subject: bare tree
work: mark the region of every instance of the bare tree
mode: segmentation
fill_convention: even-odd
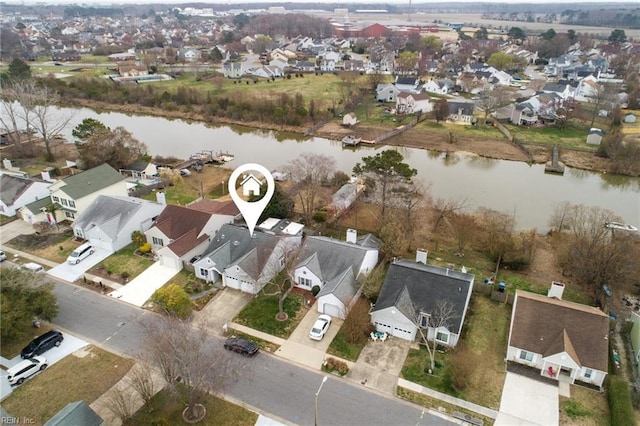
[[[480,225],[481,229],[479,237],[484,252],[488,254],[497,264],[496,271],[499,269],[500,263],[503,258],[514,246],[513,234],[515,229],[515,220],[513,216],[505,213],[485,208],[480,208]]]
[[[459,317],[452,302],[444,300],[437,301],[433,312],[424,312],[417,307],[413,307],[416,314],[414,319],[414,323],[417,328],[422,343],[427,347],[430,359],[430,367],[429,372],[432,373],[435,368],[435,354],[437,346],[437,337],[440,329],[452,327],[452,322]]]
[[[468,242],[472,240],[477,227],[475,220],[473,215],[461,213],[454,213],[451,218],[451,222],[456,240],[458,253],[463,254]]]
[[[263,274],[263,279],[267,279],[275,288],[275,293],[264,293],[268,295],[276,295],[278,298],[278,313],[275,318],[282,321],[287,320],[288,316],[284,310],[284,302],[294,287],[295,279],[295,269],[300,259],[298,259],[302,250],[301,243],[301,239],[297,237],[292,237],[282,241],[282,243],[275,248],[274,253],[276,261],[269,263],[265,266]]]
[[[562,231],[566,226],[567,217],[572,206],[570,202],[566,201],[565,202],[559,203],[555,205],[550,217],[549,218],[548,223],[551,228],[556,231]]]
[[[33,80],[16,80],[10,82],[5,86],[3,91],[2,114],[0,114],[0,123],[5,130],[9,133],[9,138],[19,152],[23,153],[23,136],[26,136],[26,141],[31,148],[33,129],[32,122],[35,118],[33,114],[33,108],[35,96],[37,89]]]
[[[406,237],[407,231],[401,223],[397,220],[389,220],[385,219],[380,229],[379,235],[382,242],[380,249],[385,259],[390,259],[401,256],[408,251],[409,247],[408,240]]]
[[[404,229],[418,229],[417,223],[429,198],[428,191],[430,185],[426,186],[420,182],[414,182],[416,183],[400,185],[393,190],[395,197],[394,197],[396,206],[401,213],[402,211]],[[416,232],[408,232],[408,245],[410,248],[413,244]]]
[[[209,338],[206,328],[206,324],[186,321],[170,316],[154,316],[143,323],[145,334],[144,343],[145,353],[151,363],[159,368],[163,376],[176,396],[186,407],[182,417],[188,421],[198,420],[206,415],[205,408],[201,403],[205,395],[211,392],[221,392],[229,382],[247,378],[251,371],[251,363],[243,361],[243,357],[225,351],[219,343]]]
[[[79,155],[85,168],[92,168],[104,163],[107,163],[117,170],[129,165],[138,159],[148,151],[146,145],[135,138],[126,130],[120,126],[112,130],[107,128],[97,131],[93,134],[83,143],[78,144]]]
[[[604,108],[608,111],[611,107],[615,99],[615,92],[616,88],[615,85],[603,83],[600,83],[596,88],[588,99],[588,101],[591,105],[593,109],[592,113],[592,117],[590,127],[593,127],[596,118],[600,113],[600,111]]]
[[[108,391],[108,393],[105,398],[106,407],[120,422],[124,422],[130,419],[136,411],[135,404],[135,395],[134,391],[126,386],[122,386],[118,387],[115,387]]]
[[[466,209],[469,204],[469,200],[465,196],[465,198],[456,200],[452,199],[446,199],[440,198],[436,199],[433,207],[436,212],[436,218],[434,222],[433,228],[433,232],[436,232],[439,226],[442,222],[452,218],[456,214]]]
[[[365,343],[369,334],[373,329],[369,313],[370,307],[369,303],[364,299],[358,298],[351,306],[341,329],[345,334],[345,339],[347,342],[352,344]]]
[[[374,302],[377,300],[381,288],[384,281],[386,272],[386,268],[384,264],[380,263],[373,268],[368,275],[363,278],[362,293],[369,301]]]
[[[72,117],[61,115],[60,111],[56,111],[60,99],[59,95],[47,86],[37,86],[34,92],[31,93],[32,98],[26,97],[27,103],[25,107],[31,109],[34,118],[32,124],[35,131],[41,137],[47,153],[47,159],[52,160],[54,157],[51,148],[51,143],[68,124]]]
[[[486,126],[488,115],[494,112],[499,108],[505,105],[509,102],[508,94],[505,90],[501,88],[496,89],[491,91],[486,90],[481,93],[480,98],[476,102],[476,107],[484,112],[484,123]]]
[[[158,389],[156,385],[156,380],[154,380],[155,372],[152,366],[147,362],[143,361],[136,364],[129,372],[128,377],[128,381],[132,389],[134,389],[142,399],[145,405],[151,410],[151,407],[149,403]]]
[[[329,156],[319,154],[307,153],[303,153],[298,158],[291,161],[283,168],[295,186],[294,189],[305,219],[307,224],[311,223],[312,218],[317,205],[317,198],[323,182],[327,180],[334,170],[336,162],[334,158]]]

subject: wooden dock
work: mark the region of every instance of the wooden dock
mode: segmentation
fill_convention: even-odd
[[[557,146],[554,146],[553,148],[551,161],[547,162],[545,166],[545,173],[563,174],[565,169],[565,165],[559,160],[559,150]]]

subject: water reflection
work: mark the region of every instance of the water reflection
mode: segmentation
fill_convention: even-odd
[[[489,158],[485,157],[475,156],[469,156],[468,158],[467,165],[474,169],[481,170],[489,170],[497,166],[499,162],[499,160]]]

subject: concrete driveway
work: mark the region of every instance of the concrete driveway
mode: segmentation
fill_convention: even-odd
[[[108,295],[139,307],[143,306],[156,290],[160,288],[180,271],[160,264],[160,262],[156,262],[127,284],[121,288],[110,293]]]
[[[326,358],[326,351],[342,325],[344,320],[333,318],[329,329],[321,341],[316,341],[309,338],[309,333],[315,321],[320,314],[317,310],[317,302],[309,310],[296,328],[287,340],[280,347],[276,352],[278,355],[318,370]]]
[[[254,295],[227,287],[218,292],[208,304],[199,312],[193,312],[196,319],[201,320],[205,326],[217,334],[221,334],[223,325],[231,323],[233,319],[244,307],[246,304],[250,302]]]
[[[396,389],[399,375],[411,345],[411,342],[397,337],[391,337],[384,341],[370,341],[363,349],[355,364],[348,373],[346,377],[365,385],[388,394],[396,395]]]
[[[31,234],[35,233],[33,226],[21,220],[15,220],[11,222],[4,225],[0,226],[0,243],[6,243],[17,236],[25,234]]]
[[[46,358],[48,366],[51,366],[65,357],[88,345],[88,342],[84,341],[66,333],[64,333],[64,339],[59,347],[54,347],[41,355]],[[6,373],[3,370],[0,380],[0,400],[3,399],[11,394],[13,390],[8,381]],[[9,368],[17,364],[22,360],[19,355],[9,360],[1,357],[0,358],[0,363],[5,367]],[[35,337],[40,334],[37,333],[33,335]]]
[[[110,256],[113,252],[99,248],[94,248],[94,253],[89,256],[77,264],[70,264],[65,262],[47,271],[47,274],[68,282],[74,282],[84,275],[83,274],[94,266]]]
[[[548,384],[511,372],[507,372],[501,399],[500,410],[494,425],[499,426],[550,426],[559,424],[559,392],[557,386]]]

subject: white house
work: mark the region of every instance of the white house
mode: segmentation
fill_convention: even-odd
[[[351,305],[355,301],[359,289],[356,281],[359,276],[368,274],[377,264],[379,240],[369,234],[358,238],[356,230],[348,229],[346,242],[326,237],[313,236],[307,237],[294,271],[294,286],[311,291],[314,287],[318,286],[317,300],[318,312],[341,318],[345,318]]]
[[[129,197],[99,195],[82,214],[78,216],[73,225],[73,231],[75,237],[87,240],[95,247],[104,249],[114,253],[132,242],[131,236],[134,231],[144,232],[149,229],[154,218],[160,214],[165,207],[164,204],[144,200],[139,198]]]
[[[377,331],[408,340],[413,341],[418,333],[418,326],[426,331],[426,339],[451,347],[455,347],[461,333],[470,299],[474,281],[474,275],[426,264],[426,251],[418,249],[417,262],[401,259],[391,264],[384,281],[377,300],[371,312],[371,320]],[[453,314],[446,318],[437,317],[449,307]]]
[[[395,84],[396,88],[397,88],[402,92],[420,93],[421,89],[421,83],[419,79],[414,77],[396,77]]]
[[[387,84],[379,83],[376,89],[376,99],[380,102],[396,102],[396,97],[401,91],[395,85],[391,84]]]
[[[264,232],[258,227],[252,236],[247,227],[242,225],[227,224],[222,226],[206,249],[203,256],[193,264],[196,276],[208,282],[215,282],[222,278],[222,285],[255,295],[261,288],[282,270],[287,260],[287,256],[294,252],[301,242],[301,235],[276,234]]]
[[[442,80],[434,80],[432,79],[423,85],[423,88],[426,92],[444,95],[448,93],[451,87],[451,86],[447,84]]]
[[[420,112],[429,112],[433,110],[433,105],[431,102],[429,94],[425,93],[417,93],[401,92],[396,97],[396,112],[399,114],[412,114]]]
[[[601,388],[608,370],[609,330],[609,316],[597,308],[562,300],[564,284],[554,282],[547,296],[517,290],[513,304],[506,357],[507,363],[514,363],[526,366],[537,372],[543,377],[573,384],[581,383]]]
[[[49,188],[53,182],[40,179],[26,178],[0,172],[0,215],[11,217],[16,216],[18,210],[24,206],[35,201],[43,199],[50,200],[50,192]]]
[[[223,73],[224,77],[231,78],[241,78],[243,73],[242,68],[242,62],[233,61],[235,62],[225,61],[223,65]]]

